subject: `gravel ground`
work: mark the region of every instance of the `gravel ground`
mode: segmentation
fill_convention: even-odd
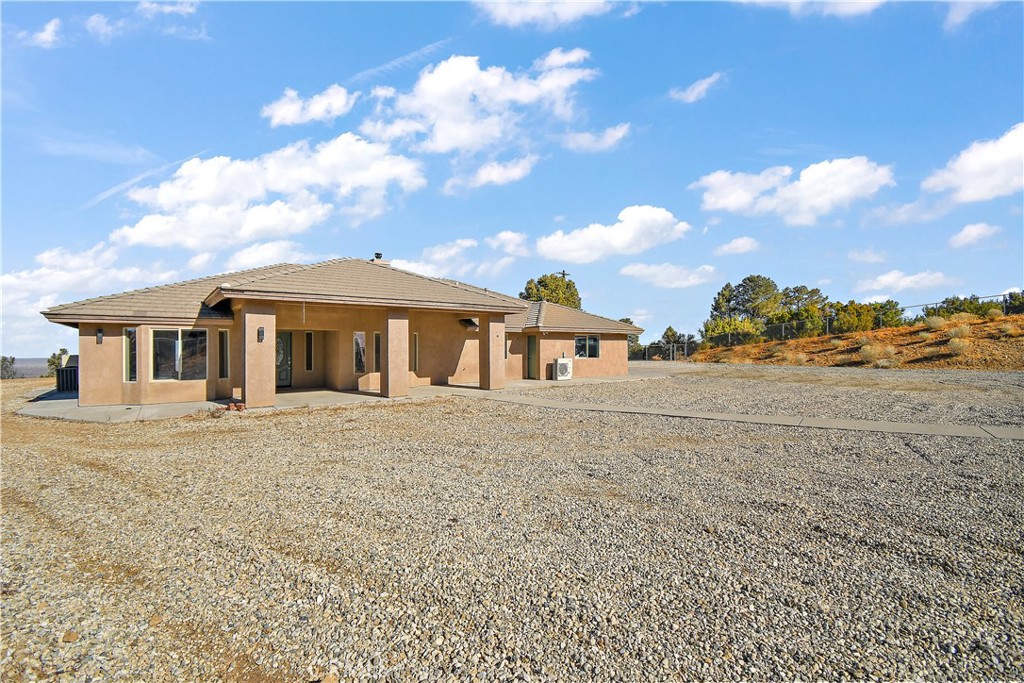
[[[550,410],[457,397],[267,415],[247,414],[118,425],[76,424],[19,417],[5,381],[3,427],[2,679],[174,681],[499,680],[846,679],[1011,679],[1024,677],[1024,442],[843,432],[642,416]],[[688,378],[587,387],[591,393],[674,400]],[[831,393],[830,385],[800,386],[798,393]],[[954,393],[980,399],[987,393],[955,386]]]
[[[824,368],[718,364],[641,362],[630,365],[674,369],[675,377],[641,382],[593,384],[539,389],[513,389],[510,393],[535,395],[549,399],[588,403],[613,403],[633,406],[764,415],[789,415],[810,417],[975,425],[1020,426],[1024,421],[1024,372],[990,372],[935,370],[881,370],[858,368]]]

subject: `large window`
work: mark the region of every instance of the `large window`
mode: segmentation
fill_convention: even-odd
[[[181,330],[153,330],[153,380],[204,380],[207,376],[207,330],[183,329]]]
[[[230,374],[230,355],[229,330],[218,330],[218,377],[224,379],[229,378]]]
[[[600,340],[598,335],[580,335],[575,337],[575,358],[599,358]]]
[[[365,354],[365,332],[354,332],[354,373],[366,373]]]
[[[129,382],[133,382],[137,381],[137,328],[125,328],[123,333],[124,343],[124,381]]]

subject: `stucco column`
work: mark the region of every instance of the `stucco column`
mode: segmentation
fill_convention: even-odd
[[[243,361],[244,369],[242,398],[247,407],[268,407],[274,405],[276,389],[276,317],[274,304],[252,303],[246,302],[240,310],[243,320]],[[259,339],[259,328],[263,328],[262,343]]]
[[[383,359],[380,382],[381,395],[385,397],[399,397],[408,395],[409,383],[409,332],[408,311],[399,309],[388,309],[386,328],[381,340],[381,352]]]
[[[504,315],[499,313],[494,315],[480,315],[479,320],[479,385],[482,390],[502,389],[505,385],[505,361],[504,357],[505,333]]]

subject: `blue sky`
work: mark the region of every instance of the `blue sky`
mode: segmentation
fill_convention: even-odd
[[[57,303],[276,262],[305,262],[382,252],[398,266],[517,295],[528,278],[566,269],[581,291],[586,310],[613,318],[630,316],[656,339],[667,326],[696,333],[721,285],[758,272],[780,284],[818,286],[834,299],[868,301],[892,297],[909,306],[957,294],[996,294],[1021,286],[1024,165],[1024,35],[1021,3],[392,3],[146,3],[5,3],[2,10],[3,354],[35,357],[76,343],[73,331],[46,322],[37,311]]]

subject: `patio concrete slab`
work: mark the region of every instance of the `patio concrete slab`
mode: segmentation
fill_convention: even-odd
[[[1017,427],[999,426],[994,426],[984,425],[981,428],[996,438],[1012,440],[1024,440],[1024,426]]]

